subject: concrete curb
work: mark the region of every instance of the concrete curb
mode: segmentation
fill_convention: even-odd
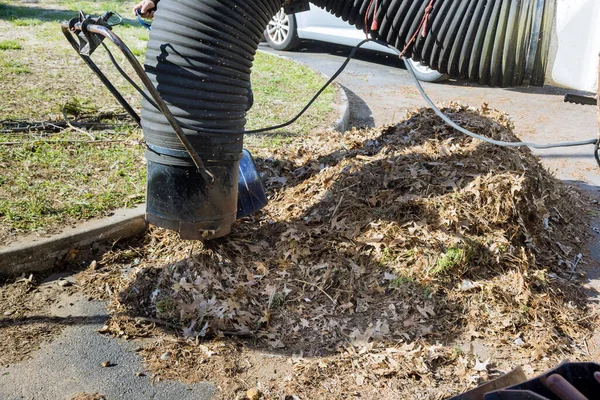
[[[16,276],[25,273],[45,271],[54,268],[58,262],[62,260],[71,249],[81,249],[90,246],[94,243],[127,238],[142,232],[146,229],[145,204],[131,209],[119,209],[110,217],[88,221],[75,228],[67,228],[59,234],[44,238],[36,236],[28,236],[21,239],[16,243],[10,245],[6,248],[0,250],[0,276]],[[336,103],[333,108],[338,112],[338,118],[331,128],[343,133],[347,128],[350,115],[349,101],[345,92],[340,85],[336,85],[339,89]],[[297,63],[299,62],[284,56],[275,55]],[[328,79],[327,75],[321,74]]]
[[[334,124],[333,129],[342,133],[346,132],[348,125],[350,117],[350,112],[349,101],[345,91],[341,85],[337,84],[339,88],[338,92],[340,99],[340,104],[336,104],[335,107],[338,109],[339,117]]]
[[[24,273],[44,271],[54,268],[57,262],[63,259],[70,249],[81,249],[90,246],[94,243],[126,238],[142,232],[146,229],[145,216],[145,204],[134,208],[117,210],[113,215],[105,218],[88,221],[74,228],[67,228],[59,234],[44,238],[30,236],[22,238],[18,242],[0,250],[0,276],[17,276]]]

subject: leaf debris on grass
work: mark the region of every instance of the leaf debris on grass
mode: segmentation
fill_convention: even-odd
[[[572,280],[569,260],[586,246],[584,196],[552,177],[528,149],[499,148],[458,135],[428,110],[419,110],[397,126],[338,134],[330,132],[313,134],[268,154],[256,155],[270,199],[269,205],[255,216],[238,221],[229,237],[201,243],[179,241],[174,233],[154,228],[132,255],[117,250],[107,253],[95,271],[81,272],[79,281],[91,294],[111,301],[112,317],[107,330],[119,336],[156,338],[141,351],[156,379],[217,380],[224,398],[232,398],[237,389],[230,381],[261,382],[266,397],[295,394],[302,398],[332,398],[356,392],[366,396],[376,393],[382,398],[443,397],[460,392],[521,363],[540,371],[556,364],[564,357],[585,358],[584,341],[594,324],[579,282]],[[489,110],[477,111],[453,104],[444,111],[464,127],[497,139],[516,140],[504,115]],[[479,370],[477,354],[462,349],[477,340],[494,350],[494,358]],[[265,352],[285,355],[277,373],[264,377]],[[166,352],[174,355],[165,361],[159,357]]]

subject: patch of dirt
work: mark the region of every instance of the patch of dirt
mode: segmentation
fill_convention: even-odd
[[[221,399],[232,399],[255,387],[263,398],[422,398],[439,399],[460,393],[522,364],[529,376],[548,369],[567,357],[573,360],[590,358],[586,340],[597,322],[597,314],[590,311],[579,277],[588,257],[581,258],[589,238],[585,211],[589,204],[583,194],[553,178],[528,149],[498,148],[455,133],[429,110],[420,110],[397,126],[339,134],[331,132],[310,135],[270,154],[255,154],[271,203],[255,216],[237,221],[230,236],[205,243],[182,242],[172,233],[153,228],[144,240],[107,253],[92,270],[84,271],[76,278],[87,294],[110,301],[112,317],[102,331],[124,338],[144,338],[141,351],[156,379],[209,380],[219,385]],[[507,117],[485,107],[479,111],[452,104],[444,112],[470,130],[501,140],[516,140]]]
[[[75,289],[67,284],[58,282],[68,282],[63,280],[53,281],[41,284],[31,275],[0,285],[0,336],[5,339],[0,340],[0,365],[7,366],[28,358],[33,352],[37,351],[42,343],[50,341],[61,332],[65,324],[65,319],[53,317],[51,309],[60,295],[72,293]]]

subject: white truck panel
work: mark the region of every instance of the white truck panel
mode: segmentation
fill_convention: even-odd
[[[593,92],[597,91],[598,67],[600,48],[600,0],[557,0],[555,30],[551,44],[551,55],[549,68],[549,83],[570,88]]]

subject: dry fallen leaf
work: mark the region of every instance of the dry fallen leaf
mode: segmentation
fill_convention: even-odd
[[[475,366],[472,368],[476,371],[480,371],[479,372],[483,371],[487,371],[489,363],[490,363],[490,359],[489,358],[484,361],[478,361],[480,360],[476,359]]]
[[[252,388],[248,390],[247,389],[246,396],[248,399],[249,400],[259,400],[260,396],[260,392],[256,388]]]

